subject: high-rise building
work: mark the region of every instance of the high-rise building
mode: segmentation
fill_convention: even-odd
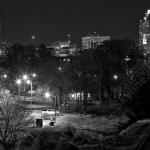
[[[139,46],[144,48],[146,53],[150,53],[150,10],[149,8],[145,14],[144,18],[140,20],[139,27]]]
[[[83,50],[88,49],[94,49],[98,47],[98,45],[104,44],[103,43],[104,41],[109,40],[110,40],[110,37],[108,36],[102,36],[93,34],[91,35],[87,35],[89,36],[82,37],[82,48]]]

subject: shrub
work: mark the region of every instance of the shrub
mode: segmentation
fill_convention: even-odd
[[[74,135],[76,132],[76,130],[73,126],[69,125],[63,129],[64,134],[70,137],[74,137]]]
[[[73,142],[78,145],[82,145],[86,143],[89,143],[89,141],[91,138],[89,135],[82,131],[78,131],[75,135],[73,139]]]

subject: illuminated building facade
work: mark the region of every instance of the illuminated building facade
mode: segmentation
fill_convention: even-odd
[[[77,46],[75,45],[73,45],[69,42],[71,41],[58,41],[60,42],[55,42],[49,46],[46,47],[49,49],[53,49],[53,55],[57,57],[64,57],[71,56],[75,54],[77,50]]]
[[[7,40],[1,38],[0,43],[0,56],[6,55],[5,54],[5,52],[8,47],[12,45],[11,43],[7,42]]]
[[[139,46],[144,48],[146,53],[148,53],[146,54],[150,53],[150,8],[145,14],[144,18],[140,20],[139,27]]]
[[[82,38],[82,48],[83,50],[88,49],[94,49],[98,47],[98,45],[104,44],[103,43],[104,41],[109,40],[111,39],[109,38],[111,37],[107,36],[93,35],[95,34],[91,35],[90,35],[83,37]]]

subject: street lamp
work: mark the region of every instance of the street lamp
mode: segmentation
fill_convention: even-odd
[[[2,74],[4,75],[0,75],[1,81],[2,81],[4,77],[6,79],[8,77],[7,74]]]
[[[116,80],[118,79],[118,75],[114,74],[116,75],[113,75],[113,79]]]
[[[22,79],[18,79],[17,78],[16,83],[18,86],[19,98],[20,96],[20,86],[22,81],[20,80]]]
[[[51,95],[49,92],[45,92],[44,96],[46,97],[44,98],[54,97],[54,108],[55,114],[54,112],[55,116],[55,125],[56,123],[56,104],[57,100],[56,102],[56,96],[55,95]]]
[[[27,80],[28,79],[28,75],[24,74],[23,76],[23,80]]]
[[[7,78],[7,75],[5,74],[2,76],[5,78]]]
[[[32,103],[32,95],[33,91],[32,88],[33,90],[32,85],[32,81],[31,80],[27,80],[26,83],[31,86],[31,105]]]
[[[50,93],[48,92],[47,92],[44,94],[45,98],[49,98],[50,97]]]
[[[63,71],[62,67],[58,67],[58,71],[60,72]]]
[[[3,81],[8,77],[7,74],[2,74],[4,75],[0,75],[0,79],[1,85],[3,85]]]
[[[18,85],[19,89],[19,97],[20,95],[20,85],[22,82],[27,84],[31,86],[31,103],[32,105],[32,100],[33,88],[32,81],[31,77],[34,78],[37,76],[34,72],[33,74],[23,74],[23,76],[20,76],[22,77],[16,80],[16,84]],[[7,78],[7,75],[4,74],[3,77],[6,78]],[[25,90],[25,84],[24,86],[24,92]]]
[[[31,75],[34,77],[38,76],[34,73]]]
[[[32,76],[32,77],[36,78],[34,77],[37,77],[37,74],[33,73],[34,74],[24,74],[22,78],[24,79],[22,80],[27,80],[28,78]]]
[[[33,35],[31,37],[33,41],[35,39],[35,35]]]
[[[25,80],[27,84],[30,84],[31,86],[31,99],[32,97],[33,90],[32,86],[33,88],[32,83],[32,78],[31,80],[32,76],[34,79],[37,75],[35,73],[31,74],[28,74],[30,75],[24,74],[22,78],[24,79],[22,80]],[[31,76],[31,77],[30,78],[30,76]]]

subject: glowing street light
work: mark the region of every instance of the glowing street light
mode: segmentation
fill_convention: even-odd
[[[60,72],[63,71],[62,67],[58,67],[58,71]]]
[[[35,39],[35,35],[33,35],[31,37],[33,41]]]
[[[26,81],[27,84],[31,84],[31,81],[29,80]]]
[[[32,74],[27,74],[29,75],[25,74],[24,73],[23,78],[29,86],[30,83],[31,87],[31,99],[32,97],[32,91],[33,93],[32,86],[32,79],[38,76],[34,73]]]
[[[5,78],[7,78],[7,75],[5,74],[2,76]]]
[[[50,93],[48,92],[47,92],[44,94],[45,98],[49,98],[50,97]]]
[[[2,80],[7,78],[8,77],[7,74],[2,74],[4,75],[0,75],[0,79],[2,82]]]
[[[23,80],[27,80],[28,78],[28,77],[25,73],[23,76]]]
[[[114,80],[117,80],[118,79],[118,75],[115,74],[113,77]]]
[[[34,72],[33,74],[22,74],[24,75],[20,78],[16,80],[16,84],[18,85],[19,89],[19,96],[20,94],[20,85],[22,82],[27,84],[31,86],[31,98],[32,100],[33,89],[32,82],[32,78],[35,78],[37,76]],[[5,75],[4,78],[7,78],[7,75]],[[24,89],[25,91],[25,87],[24,85]],[[30,77],[31,77],[31,78],[30,79]]]
[[[31,76],[35,78],[36,76],[37,78],[37,74],[33,73],[34,74],[24,74],[22,78],[24,79],[22,80],[26,80],[30,77],[28,76],[32,77]]]
[[[16,83],[18,86],[19,98],[20,96],[20,86],[22,82],[21,79],[17,79],[16,82]]]
[[[26,83],[31,86],[31,105],[32,103],[32,95],[33,91],[32,82],[31,80],[26,80]]]
[[[21,83],[21,79],[17,79],[16,82],[19,86]]]
[[[34,73],[31,75],[34,77],[38,76]]]
[[[56,102],[56,96],[55,95],[51,95],[49,92],[45,92],[44,97],[45,95],[45,99],[46,98],[54,97],[54,102],[55,102],[54,106],[55,116],[55,125],[56,123],[56,104],[57,100]]]

